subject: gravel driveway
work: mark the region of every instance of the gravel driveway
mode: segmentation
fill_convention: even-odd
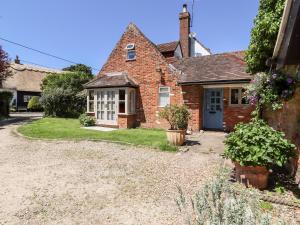
[[[220,157],[216,154],[203,154],[192,150],[185,153],[173,153],[161,152],[154,150],[101,142],[79,141],[39,141],[29,140],[16,136],[11,132],[19,125],[9,125],[0,129],[0,224],[87,224],[156,224],[182,224],[174,199],[178,196],[176,186],[180,185],[187,194],[196,192],[210,176],[221,161]]]

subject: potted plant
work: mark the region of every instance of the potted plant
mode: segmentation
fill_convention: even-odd
[[[185,134],[188,126],[188,122],[190,115],[187,106],[183,105],[182,106],[174,105],[168,105],[159,113],[160,117],[168,121],[169,125],[170,125],[170,129],[167,130],[167,138],[170,143],[176,146],[178,146],[182,145],[185,141]]]
[[[225,151],[225,157],[231,159],[235,165],[237,181],[245,183],[259,189],[263,189],[267,188],[269,171],[270,166],[274,164],[280,167],[284,166],[288,159],[295,155],[295,146],[288,140],[284,138],[284,133],[275,130],[266,124],[263,120],[258,119],[254,119],[249,123],[245,124],[241,123],[236,126],[234,131],[228,135],[225,141],[226,148]]]

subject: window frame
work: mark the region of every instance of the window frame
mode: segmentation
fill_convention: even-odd
[[[246,88],[242,87],[232,87],[234,88],[230,88],[229,91],[229,105],[232,106],[249,106],[250,104],[248,100],[248,103],[244,103],[244,104],[242,103],[243,95],[242,90]],[[232,90],[238,90],[238,103],[236,104],[232,103],[231,100],[232,94]]]
[[[34,96],[30,95],[23,95],[23,102],[25,103],[29,103],[30,99]],[[26,101],[25,99],[26,97]]]
[[[87,113],[95,113],[95,107],[96,91],[94,89],[90,89],[88,90],[87,101]],[[93,101],[93,106],[94,104],[93,111],[91,111],[90,107],[90,102]],[[90,92],[93,92],[94,99],[92,100],[90,100]]]
[[[136,89],[127,87],[125,88],[118,88],[118,100],[117,107],[118,105],[117,111],[119,115],[132,115],[136,114]],[[119,102],[121,101],[125,103],[125,111],[124,113],[120,113],[119,110]],[[119,97],[119,92],[120,90],[124,90],[125,92],[125,100],[120,100]],[[133,93],[133,104],[130,103],[131,99],[130,98],[130,93]],[[132,110],[128,107],[131,106]]]
[[[125,50],[126,48],[126,61],[135,61],[137,57],[136,54],[136,48],[135,43],[129,43],[128,45],[127,43]],[[134,52],[134,58],[130,58],[128,57],[130,52]],[[131,45],[132,46],[131,48],[127,47]]]
[[[168,86],[159,86],[158,91],[158,107],[163,108],[167,106],[168,105],[170,105],[171,99],[171,88]],[[163,93],[167,93],[169,94],[168,99],[168,103],[165,105],[163,106],[159,103],[161,102],[160,99],[160,94],[165,94]],[[161,88],[166,88],[169,90],[167,91],[161,92]]]

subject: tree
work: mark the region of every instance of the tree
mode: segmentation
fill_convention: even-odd
[[[9,69],[10,63],[9,65],[9,60],[8,55],[2,48],[2,46],[0,46],[0,87],[2,87],[2,81],[3,81],[8,77],[12,75],[11,71]]]
[[[251,38],[249,47],[246,53],[247,71],[253,74],[259,72],[263,72],[267,71],[266,60],[272,56],[273,52],[276,42],[283,13],[285,0],[260,0],[260,4],[258,13],[254,21],[254,26],[251,32]]]
[[[77,72],[81,72],[87,74],[92,75],[92,68],[83,64],[75,64],[77,65],[72,65],[68,67],[64,68],[63,67],[63,71]]]
[[[46,77],[42,82],[42,89],[41,104],[44,110],[46,116],[65,117],[77,117],[85,111],[86,105],[86,93],[85,95],[83,84],[87,83],[93,77],[92,75],[80,72],[67,72],[63,74],[51,74]]]

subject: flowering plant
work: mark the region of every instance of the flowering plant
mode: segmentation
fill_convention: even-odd
[[[275,110],[281,109],[283,105],[282,100],[286,101],[293,97],[295,89],[296,80],[291,76],[281,73],[275,73],[271,75],[264,73],[259,73],[254,76],[254,78],[251,83],[248,87],[246,93],[247,97],[252,105],[256,105],[257,104],[259,108],[262,105],[271,105],[272,109]]]

